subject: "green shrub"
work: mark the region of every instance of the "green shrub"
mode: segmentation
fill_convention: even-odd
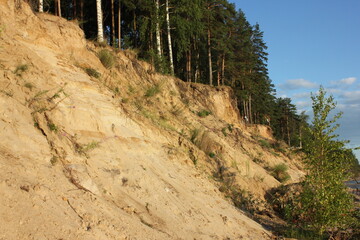
[[[190,133],[190,141],[194,144],[195,144],[200,133],[200,129],[199,128],[195,128],[191,130]]]
[[[275,165],[272,169],[272,176],[276,178],[278,181],[283,182],[284,182],[290,179],[291,178],[289,174],[287,173],[288,167],[288,166],[283,163]]]
[[[156,84],[154,85],[147,89],[147,90],[144,96],[147,97],[151,97],[159,93],[160,93],[160,85],[158,84]]]
[[[271,145],[267,140],[261,139],[258,141],[261,146],[265,148],[271,148]]]
[[[129,98],[122,98],[121,102],[125,104],[129,102]]]
[[[217,155],[215,153],[211,152],[208,154],[210,158],[213,158]]]
[[[21,76],[22,74],[23,73],[27,71],[28,69],[28,65],[26,64],[21,64],[17,66],[13,73],[17,75],[17,76]]]
[[[53,123],[49,123],[48,126],[51,131],[57,132],[58,131],[58,127]]]
[[[54,156],[52,156],[52,158],[50,160],[51,165],[55,166],[54,165],[58,162],[58,157]]]
[[[205,117],[211,114],[211,112],[207,110],[202,110],[198,112],[197,111],[197,115],[200,117]]]
[[[115,58],[112,53],[108,50],[107,49],[103,49],[98,53],[98,57],[105,68],[109,69],[113,67],[115,62]]]
[[[85,72],[91,77],[93,77],[97,78],[97,79],[101,77],[101,74],[93,68],[85,68]]]
[[[82,146],[82,150],[85,152],[87,152],[98,147],[99,147],[99,142],[95,141],[93,141],[89,143]]]
[[[227,129],[225,126],[224,128],[221,129],[223,130],[221,130],[224,136],[226,137],[227,135],[227,131],[226,133]]]
[[[24,88],[25,87],[31,90],[35,87],[34,86],[32,83],[27,82],[24,84]]]

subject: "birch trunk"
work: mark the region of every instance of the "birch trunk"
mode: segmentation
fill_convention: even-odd
[[[211,32],[209,27],[208,30],[208,34],[207,32],[208,37],[207,41],[208,49],[208,57],[209,73],[209,83],[211,87],[213,84],[213,76],[212,65],[211,46]]]
[[[169,9],[168,0],[166,0],[166,16],[167,28],[168,44],[169,52],[170,68],[171,74],[174,75],[174,66],[173,61],[172,44],[171,37],[170,24]]]
[[[114,4],[114,0],[111,0],[111,46],[115,47],[115,19]]]
[[[98,42],[102,42],[104,41],[103,30],[103,24],[102,7],[101,0],[96,0],[97,12],[97,17],[98,33]]]
[[[38,9],[41,14],[43,11],[43,0],[39,0],[39,9]]]
[[[159,0],[157,0],[155,1],[156,5],[156,34],[157,48],[157,52],[159,60],[161,60],[161,41],[160,32],[159,19],[160,21],[159,16]]]

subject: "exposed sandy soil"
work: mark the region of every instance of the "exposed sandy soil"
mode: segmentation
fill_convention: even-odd
[[[297,181],[302,175],[294,155],[290,160],[288,152],[277,152],[259,145],[259,140],[273,142],[270,129],[265,126],[245,126],[234,104],[231,91],[226,87],[212,88],[198,84],[186,84],[177,79],[155,74],[149,64],[136,60],[131,52],[117,52],[115,65],[110,71],[104,68],[96,55],[100,48],[85,40],[82,31],[75,23],[47,14],[34,14],[26,4],[17,9],[13,0],[0,0],[0,227],[0,240],[21,239],[177,239],[272,239],[272,234],[261,225],[249,218],[218,190],[221,184],[214,177],[221,168],[232,174],[235,186],[240,187],[261,201],[267,190],[280,184],[264,167],[286,162],[293,181]],[[160,90],[155,96],[145,97],[147,89],[157,84]],[[90,76],[83,70],[90,67],[102,74],[99,79]],[[205,109],[212,112],[209,116],[199,117],[197,113]],[[199,134],[193,139],[193,132],[197,129]],[[211,152],[216,157],[208,157]]]

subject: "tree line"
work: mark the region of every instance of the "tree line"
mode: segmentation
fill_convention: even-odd
[[[251,25],[248,21],[245,14],[241,9],[236,10],[235,5],[225,0],[96,0],[92,1],[76,0],[29,0],[35,10],[42,12],[49,12],[70,20],[77,20],[85,34],[86,38],[103,42],[115,48],[122,49],[131,49],[137,53],[138,57],[154,65],[158,72],[173,75],[187,82],[194,82],[218,86],[226,85],[232,88],[236,97],[240,112],[246,122],[250,124],[265,124],[270,125],[277,139],[283,140],[290,146],[302,147],[302,140],[306,134],[304,130],[307,123],[307,117],[304,113],[298,114],[295,105],[291,103],[291,98],[276,98],[275,89],[268,74],[267,62],[268,58],[267,47],[259,24]]]

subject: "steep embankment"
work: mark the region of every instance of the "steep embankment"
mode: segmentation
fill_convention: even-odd
[[[227,188],[243,189],[247,197],[254,195],[254,199],[263,200],[265,191],[280,184],[270,173],[269,167],[284,162],[290,167],[289,173],[294,181],[302,175],[295,162],[289,159],[286,154],[269,147],[272,141],[269,129],[263,126],[248,127],[244,126],[231,99],[231,91],[227,88],[213,88],[197,84],[186,84],[177,79],[156,74],[148,64],[136,60],[130,52],[117,52],[115,66],[110,70],[103,67],[96,54],[100,48],[85,40],[82,32],[76,24],[48,14],[34,14],[26,4],[16,9],[12,0],[0,0],[0,207],[0,239],[269,239],[271,234],[236,208],[221,192],[229,193]],[[98,78],[93,74],[95,69],[102,75]]]

